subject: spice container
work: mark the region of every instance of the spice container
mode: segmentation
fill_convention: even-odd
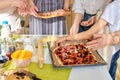
[[[25,38],[23,43],[24,45],[24,50],[28,50],[32,52],[34,56],[35,49],[34,40],[30,38]]]

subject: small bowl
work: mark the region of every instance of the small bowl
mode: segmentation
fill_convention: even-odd
[[[27,66],[31,63],[32,53],[31,51],[27,50],[19,50],[15,51],[14,53],[12,53],[11,57],[15,65],[19,67],[23,67]]]
[[[8,60],[9,60],[7,56],[0,56],[0,68],[2,68]]]

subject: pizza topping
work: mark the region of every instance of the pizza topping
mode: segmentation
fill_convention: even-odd
[[[16,75],[16,79],[21,79],[19,78],[24,79],[25,76],[27,76],[23,73],[21,72],[16,72],[12,74]]]
[[[95,64],[97,61],[96,62],[95,58],[90,51],[91,50],[87,50],[89,49],[87,48],[81,44],[76,44],[78,45],[70,44],[72,45],[63,46],[59,46],[59,48],[57,48],[55,53],[59,59],[60,59],[64,66],[65,65],[80,64]]]
[[[53,17],[57,16],[55,17],[60,16],[64,16],[69,14],[71,13],[62,9],[58,9],[58,10],[51,11],[40,13],[38,13],[39,16],[43,16],[46,17],[44,16],[49,17]]]

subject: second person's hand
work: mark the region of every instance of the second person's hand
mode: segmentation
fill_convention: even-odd
[[[70,35],[75,34],[77,34],[79,29],[79,24],[73,24],[70,30]]]
[[[83,26],[89,26],[94,24],[95,22],[96,17],[94,16],[91,17],[91,18],[86,21],[82,21],[81,24]]]
[[[22,9],[20,8],[16,9],[18,10],[18,14],[23,17],[27,16],[28,14],[28,9],[26,8]]]
[[[34,4],[30,4],[29,13],[29,14],[34,16],[37,17],[39,16],[37,12],[38,12],[38,9],[36,5]]]
[[[87,43],[87,48],[91,49],[96,50],[100,48],[102,48],[108,46],[112,43],[112,36],[109,34],[95,34],[94,33],[93,38],[90,42]]]
[[[59,37],[57,42],[55,43],[58,45],[63,42],[66,41],[67,41],[67,36],[63,36],[65,37]]]

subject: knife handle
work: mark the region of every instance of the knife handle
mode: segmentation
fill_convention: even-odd
[[[41,79],[36,77],[32,77],[33,80],[43,80]]]

